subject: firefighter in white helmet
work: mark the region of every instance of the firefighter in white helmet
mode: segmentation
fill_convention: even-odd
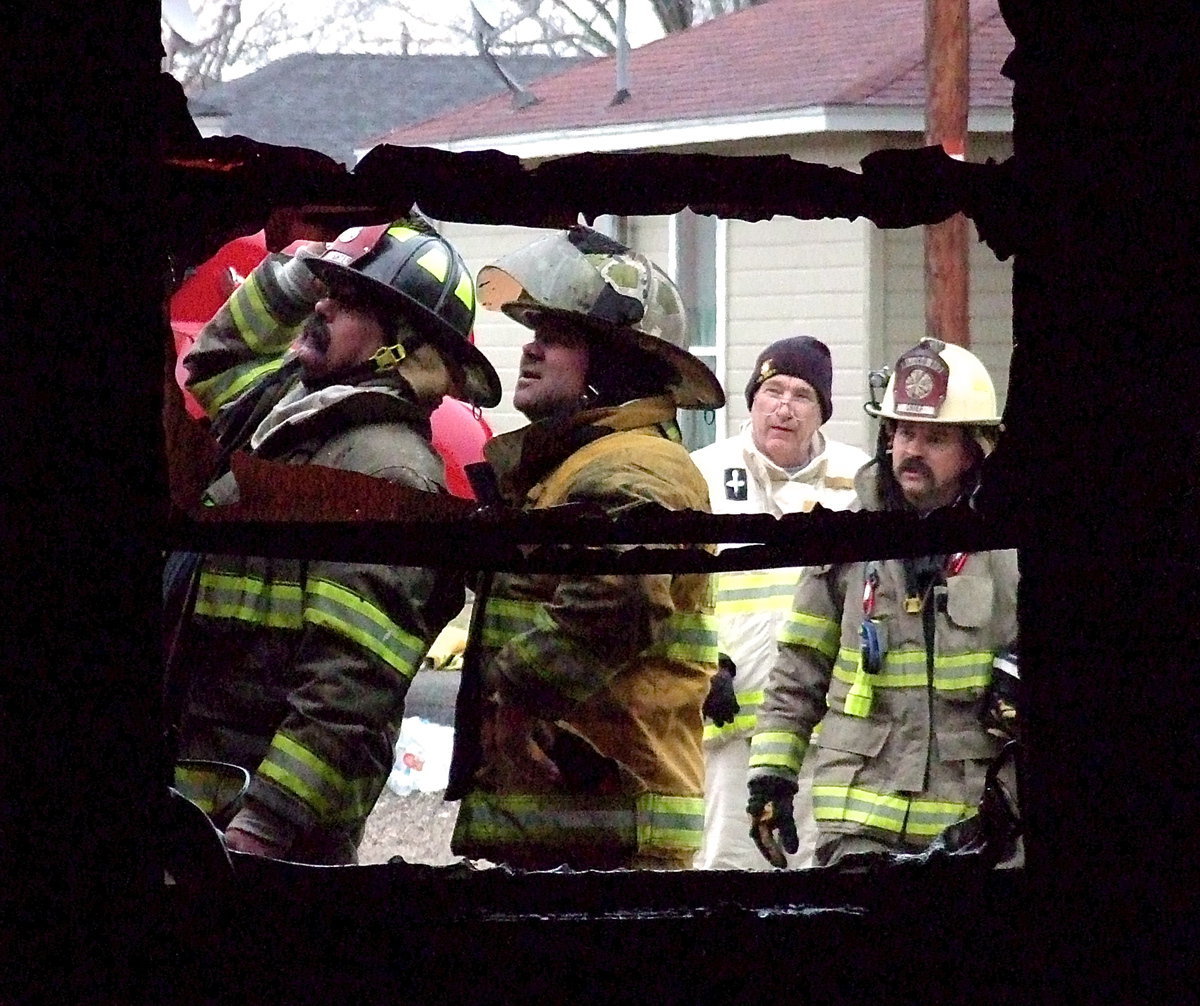
[[[1011,680],[996,667],[1015,669],[1017,564],[1014,550],[845,563],[804,569],[798,584],[791,614],[780,630],[779,647],[751,743],[748,810],[752,836],[768,860],[779,866],[796,842],[793,803],[797,774],[811,740],[815,747],[813,810],[818,830],[815,863],[823,867],[853,853],[924,850],[945,829],[975,815],[983,793],[986,771],[1015,727],[1015,697],[993,683]],[[880,401],[865,408],[882,421],[878,455],[856,474],[856,487],[862,509],[925,512],[970,500],[1001,426],[992,382],[981,362],[968,350],[927,338],[901,356]]]
[[[475,603],[484,614],[469,642],[463,678],[479,665],[484,691],[474,711],[460,702],[448,799],[462,798],[451,847],[458,853],[527,868],[687,868],[699,844],[703,815],[702,707],[718,650],[707,573],[607,575],[501,574]],[[479,300],[533,330],[522,352],[514,405],[532,421],[526,428],[494,438],[485,450],[508,502],[529,509],[584,502],[618,514],[650,502],[672,509],[708,510],[707,485],[680,441],[676,408],[718,408],[725,398],[712,372],[686,349],[686,317],[679,293],[666,275],[645,256],[589,228],[579,226],[540,239],[480,270]]]

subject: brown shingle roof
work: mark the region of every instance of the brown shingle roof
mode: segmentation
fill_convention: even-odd
[[[630,54],[630,99],[618,105],[609,105],[616,88],[614,58],[601,59],[539,80],[529,88],[539,102],[518,110],[506,96],[488,99],[386,135],[380,142],[411,145],[449,142],[477,137],[553,132],[628,124],[726,117],[815,107],[867,105],[924,106],[924,0],[769,0],[764,4],[718,18],[636,49]],[[1000,66],[1014,44],[993,0],[971,0],[972,29],[970,66],[972,107],[1009,107],[1012,83],[1000,75]]]

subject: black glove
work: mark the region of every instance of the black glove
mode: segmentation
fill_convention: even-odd
[[[798,787],[794,781],[779,776],[765,775],[749,779],[749,796],[747,811],[751,819],[750,834],[756,845],[771,865],[781,869],[788,867],[784,853],[794,854],[798,851],[799,843],[794,814],[793,799]]]
[[[732,660],[725,653],[719,653],[718,670],[711,680],[709,690],[702,707],[703,715],[717,726],[722,726],[733,722],[740,708],[734,692],[733,679],[736,673],[736,668]]]
[[[1019,714],[1021,694],[1017,647],[997,652],[994,659],[992,680],[981,715],[982,722],[988,733],[1003,740],[1020,740]]]

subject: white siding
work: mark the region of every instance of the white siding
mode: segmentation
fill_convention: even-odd
[[[723,311],[718,307],[719,340],[724,340],[724,373],[720,375],[729,401],[718,436],[734,432],[747,416],[743,391],[758,352],[771,341],[796,333],[811,334],[829,344],[834,361],[833,416],[826,429],[830,436],[871,450],[874,430],[862,411],[868,370],[892,361],[924,331],[923,230],[882,231],[865,221],[774,219],[760,222],[728,221],[724,250],[725,273],[717,279],[727,292]],[[1007,390],[1011,335],[1011,263],[999,263],[971,230],[970,318],[972,347],[990,369],[1002,404]],[[857,169],[858,161],[873,149],[920,146],[921,138],[910,134],[825,134],[697,147],[693,149],[728,155],[787,153],[805,161]],[[525,424],[510,402],[525,330],[495,312],[480,312],[476,322],[477,344],[496,364],[505,392],[501,405],[486,414],[498,434]],[[490,227],[449,223],[441,229],[456,243],[475,271],[498,255],[533,239],[540,231],[514,227]],[[628,241],[666,269],[671,269],[670,227],[667,216],[629,219]],[[971,137],[970,158],[1004,158],[1012,152],[1009,137],[991,135]]]
[[[530,332],[501,313],[480,309],[476,312],[475,343],[496,367],[504,391],[499,406],[484,411],[484,417],[496,435],[525,425],[525,418],[513,408],[511,398],[517,377],[521,348],[530,336]],[[440,231],[462,254],[473,274],[477,276],[480,269],[504,254],[531,242],[546,231],[525,227],[476,225],[451,222],[443,222],[438,225]]]
[[[971,349],[984,363],[993,379],[1001,409],[1007,392],[1012,337],[1011,284],[1011,262],[1000,262],[977,239],[972,225],[970,235],[968,317]],[[881,334],[885,357],[871,361],[871,366],[889,365],[924,334],[925,324],[923,231],[919,228],[883,232],[881,253],[885,276],[881,310]]]
[[[864,447],[866,426],[861,408],[865,355],[864,351],[867,280],[864,223],[835,220],[808,221],[780,218],[758,223],[729,222],[727,285],[727,348],[724,381],[729,399],[726,433],[734,432],[748,416],[744,391],[759,352],[769,343],[796,333],[820,338],[829,346],[834,366],[833,415],[825,430],[830,437]]]

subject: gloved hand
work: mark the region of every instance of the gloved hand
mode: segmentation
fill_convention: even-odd
[[[989,734],[1003,740],[1020,740],[1019,710],[1020,706],[1020,681],[1016,646],[1002,650],[994,657],[992,682],[987,695],[981,715],[982,723]]]
[[[794,854],[798,851],[799,843],[794,814],[793,800],[798,785],[790,779],[772,775],[765,775],[749,779],[749,797],[747,811],[751,819],[750,834],[756,845],[771,865],[782,870],[788,866],[785,853]]]
[[[704,701],[702,709],[704,716],[718,726],[732,723],[740,708],[734,692],[733,679],[736,673],[736,666],[728,655],[720,652],[718,662],[718,670],[711,680],[709,691]]]

